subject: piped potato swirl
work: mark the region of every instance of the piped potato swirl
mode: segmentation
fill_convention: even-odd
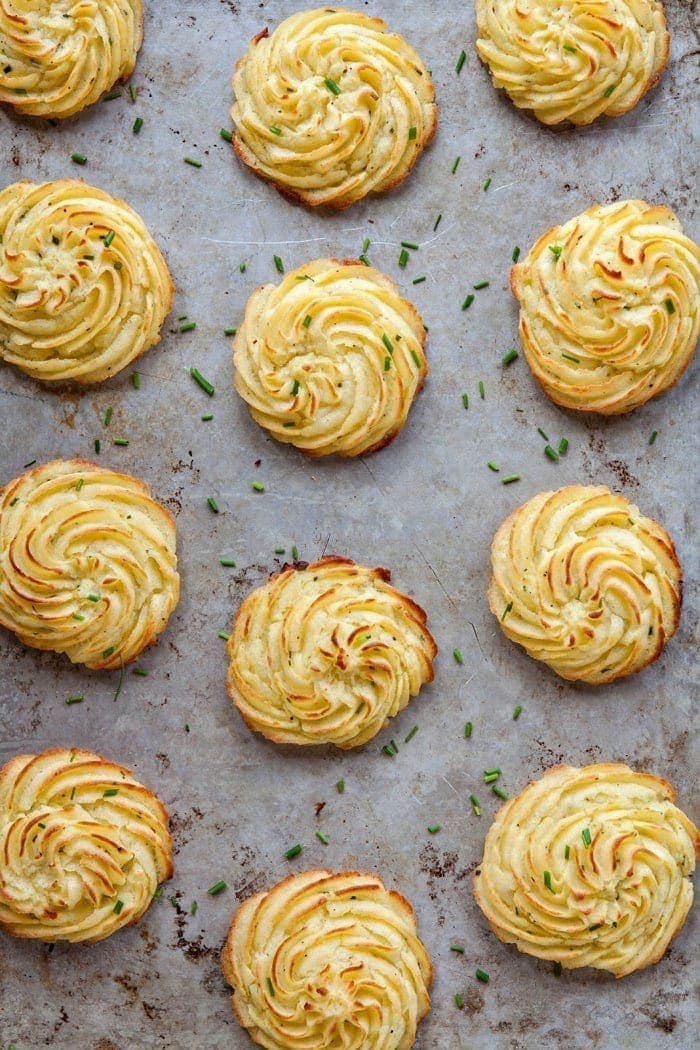
[[[160,339],[160,330],[172,304],[173,284],[161,252],[141,219],[126,203],[81,181],[69,179],[39,184],[23,181],[10,185],[0,193],[0,358],[38,380],[73,380],[80,383],[96,383],[117,374]]]
[[[543,235],[511,273],[511,287],[520,304],[520,335],[527,361],[546,394],[555,402],[570,409],[611,415],[629,412],[672,387],[693,358],[700,330],[700,248],[683,233],[679,220],[669,209],[636,199],[608,205],[597,205]]]
[[[426,331],[416,307],[401,297],[393,281],[376,270],[352,260],[319,259],[286,274],[279,286],[265,285],[252,294],[234,344],[235,386],[257,422],[281,442],[289,443],[311,455],[359,456],[385,446],[399,433],[428,372],[424,349]]]
[[[656,85],[668,61],[670,44],[662,0],[559,0],[554,4],[549,0],[476,0],[478,33],[477,52],[489,69],[494,86],[504,90],[518,108],[531,110],[540,121],[551,126],[565,121],[585,126],[602,115],[616,117],[633,108],[644,95]]]
[[[249,727],[277,743],[300,745],[333,744],[344,749],[360,746],[375,736],[433,677],[433,660],[438,650],[426,624],[426,613],[414,602],[391,586],[387,570],[366,568],[347,559],[328,557],[304,567],[287,567],[249,595],[238,610],[228,644],[229,664],[227,683],[230,695]]]
[[[174,521],[168,512],[152,499],[145,483],[83,460],[55,460],[24,473],[0,490],[0,625],[14,632],[26,646],[66,654],[71,661],[95,669],[116,669],[134,660],[163,631],[179,597]]]
[[[142,40],[143,0],[0,0],[0,102],[9,103],[20,113],[49,118],[67,118],[94,103],[119,80],[128,78],[133,71]]]
[[[488,595],[490,607],[505,635],[565,679],[598,685],[635,673],[657,659],[679,624],[682,596],[682,571],[671,539],[665,530],[623,497],[602,486],[571,485],[552,492],[542,492],[514,511],[501,525],[494,538],[491,552],[492,574]]]
[[[674,805],[675,793],[667,781],[614,762],[581,767],[555,766],[501,807],[486,837],[483,859],[474,877],[475,898],[497,937],[530,955],[560,963],[564,968],[592,967],[609,971],[619,978],[660,961],[671,939],[680,931],[693,899],[692,876],[700,843],[698,830],[684,813]]]
[[[172,848],[167,813],[157,798],[124,768],[86,750],[58,748],[38,755],[17,755],[0,770],[0,927],[15,936],[48,941],[95,942],[138,920],[147,909],[159,884],[172,875]]]
[[[231,115],[235,126],[234,147],[240,158],[258,175],[273,182],[282,194],[311,206],[324,205],[338,209],[346,208],[370,193],[387,191],[402,182],[435,132],[437,116],[432,79],[418,54],[400,35],[389,33],[383,20],[342,8],[320,8],[296,13],[282,22],[270,35],[266,29],[254,38],[246,55],[237,64],[233,80],[235,102]]]
[[[289,876],[270,890],[251,897],[240,906],[232,922],[222,957],[224,976],[234,990],[231,1000],[236,1017],[257,1044],[271,1050],[407,1050],[414,1045],[417,1025],[430,1009],[431,962],[418,934],[413,908],[398,892],[388,891],[378,877],[354,872],[333,873],[324,869]]]

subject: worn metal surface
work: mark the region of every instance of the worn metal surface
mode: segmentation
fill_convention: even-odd
[[[514,792],[552,763],[620,759],[671,778],[689,812],[693,764],[693,472],[698,451],[692,369],[668,395],[622,419],[591,422],[555,408],[538,390],[522,358],[504,371],[499,358],[516,341],[516,307],[506,288],[511,251],[592,203],[636,195],[672,206],[697,238],[693,196],[693,4],[669,0],[673,60],[658,89],[625,118],[577,131],[546,131],[494,92],[474,53],[472,6],[455,0],[378,0],[372,7],[419,46],[436,79],[442,123],[436,140],[402,190],[338,215],[309,214],[246,173],[217,133],[228,121],[231,69],[252,34],[303,6],[297,1],[151,0],[135,80],[141,92],[136,106],[125,94],[55,128],[1,114],[1,182],[80,175],[129,201],[141,212],[164,250],[179,290],[163,343],[142,359],[140,391],[125,374],[99,388],[53,392],[4,367],[0,373],[0,474],[4,482],[33,459],[92,454],[94,438],[102,439],[102,462],[143,477],[177,516],[184,596],[163,640],[141,660],[150,677],[128,676],[115,703],[116,676],[75,669],[62,659],[24,649],[5,632],[0,639],[0,757],[59,744],[88,746],[133,767],[171,810],[176,849],[176,876],[139,925],[93,947],[46,946],[3,938],[0,947],[0,1048],[246,1047],[250,1044],[231,1014],[217,956],[236,902],[294,870],[316,865],[375,870],[412,900],[436,968],[432,1012],[419,1031],[419,1049],[692,1046],[692,920],[658,966],[620,981],[588,970],[553,978],[551,968],[496,942],[471,898],[471,878],[497,801],[480,782],[484,766],[500,765],[506,790]],[[284,560],[272,551],[295,544],[308,560],[327,550],[391,568],[395,582],[424,605],[441,648],[436,679],[378,740],[354,753],[282,750],[248,733],[226,696],[224,645],[217,637],[246,593]],[[273,252],[290,267],[322,254],[355,255],[367,235],[373,263],[397,278],[425,315],[432,373],[403,433],[391,447],[361,462],[312,462],[266,438],[232,390],[228,326],[238,323],[249,292],[274,277]],[[672,531],[687,573],[686,605],[680,631],[654,667],[624,682],[595,690],[567,685],[506,642],[488,612],[485,595],[491,534],[509,509],[540,490],[579,480],[603,482],[625,493]],[[556,465],[544,457],[537,427],[570,441],[569,453]],[[400,742],[415,723],[421,730],[393,761],[379,752],[390,735]],[[520,484],[504,487],[486,467],[487,458],[523,475]],[[194,364],[217,385],[211,402],[187,375]],[[405,273],[396,267],[400,239],[420,241]],[[468,289],[481,278],[491,280],[467,314],[459,308]],[[473,789],[483,798],[483,818],[475,819],[466,799]],[[176,332],[180,313],[197,321],[194,333]],[[281,853],[298,840],[306,848],[292,864]],[[231,887],[214,899],[205,890],[220,877]],[[473,980],[476,965],[492,974],[488,987]],[[73,149],[89,156],[85,169],[70,164]],[[462,46],[469,56],[459,78],[453,70]],[[221,554],[234,555],[239,569],[220,568]],[[66,708],[64,698],[79,691],[86,703]],[[199,171],[182,163],[185,154],[202,159]],[[107,405],[115,407],[110,429],[101,424]],[[467,946],[463,957],[448,951],[453,940]],[[222,513],[208,511],[206,497],[215,495]],[[313,835],[318,825],[329,835],[326,848]],[[145,120],[139,137],[130,130],[137,114]],[[129,437],[128,449],[111,445],[113,436]],[[466,719],[474,722],[473,739],[462,738]],[[453,1005],[457,990],[466,998],[463,1012]]]

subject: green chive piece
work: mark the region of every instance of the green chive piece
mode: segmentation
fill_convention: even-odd
[[[197,914],[198,908],[198,904],[196,900],[194,900],[191,905],[190,908],[190,915],[194,916]]]
[[[489,280],[482,280],[472,285],[475,290],[481,290],[489,286],[490,284]]]
[[[94,447],[95,453],[99,454],[101,449],[101,443],[99,439],[95,439],[94,442]]]
[[[274,255],[273,260],[276,268],[279,273],[284,274],[284,265],[282,260],[279,255]]]
[[[384,360],[384,371],[386,372],[390,370],[391,364],[391,358],[390,356],[386,356]]]
[[[517,359],[519,355],[517,351],[513,347],[504,355],[501,362],[503,366],[507,366]]]
[[[513,263],[517,263],[520,255],[520,251],[521,251],[520,247],[516,245],[513,249],[512,256],[511,256]]]
[[[179,331],[182,333],[191,331],[196,328],[196,322],[192,321],[187,321],[179,326]]]
[[[132,670],[132,674],[141,677],[145,677],[149,675],[148,671],[142,668],[137,667]]]
[[[213,513],[219,513],[219,509],[218,505],[216,501],[213,497],[209,497],[206,501],[209,508]]]
[[[282,130],[279,126],[275,125],[271,125],[269,129],[271,133],[276,134],[274,135],[281,136],[282,134]]]
[[[551,892],[554,893],[553,886],[552,888],[551,873],[546,869],[543,874],[543,879],[545,887]]]
[[[422,276],[415,278],[412,282],[413,285],[417,285],[422,283],[426,281],[426,276]]]
[[[502,484],[507,485],[519,481],[522,475],[516,474],[512,474],[502,479]]]
[[[415,736],[419,729],[418,725],[414,725],[405,738],[405,743],[407,743]]]
[[[116,796],[119,792],[119,788],[113,788],[104,790],[103,797],[112,797]]]
[[[345,784],[344,779],[340,779],[340,780],[336,782],[336,789],[339,794],[343,794],[345,790]]]
[[[478,387],[479,391],[480,398],[483,400],[485,397],[485,387],[483,381],[479,381]]]
[[[549,250],[555,260],[559,260],[563,250],[563,246],[559,245],[549,245]]]
[[[521,714],[523,709],[521,705],[518,705],[513,709],[512,720],[517,721]]]
[[[472,735],[473,729],[473,723],[469,721],[465,723],[464,732],[464,737],[469,739]]]
[[[236,561],[230,558],[220,558],[220,565],[224,567],[236,567]]]
[[[417,139],[417,127],[412,125],[409,129],[408,137],[409,141],[413,141]]]
[[[224,331],[224,335],[228,337],[236,336],[237,328],[233,327],[231,328],[225,328]]]
[[[463,67],[466,60],[466,52],[462,49],[458,58],[456,66],[456,73],[459,74]]]
[[[302,846],[297,843],[286,851],[284,855],[287,860],[293,859],[297,856],[302,852]]]
[[[81,477],[77,482],[75,486],[75,490],[78,492],[81,490],[84,484],[84,478]]]
[[[670,315],[674,314],[677,311],[673,302],[670,298],[666,298],[664,301],[665,306],[668,313]]]
[[[370,261],[364,253],[363,253],[359,255],[359,261],[364,265],[368,267],[372,266],[371,265]]]
[[[251,487],[255,492],[262,493],[266,490],[264,486],[260,481],[256,481],[252,483]]]
[[[109,247],[114,239],[116,233],[112,230],[109,230],[107,234],[105,235],[104,239],[104,243],[105,247]]]
[[[405,268],[409,259],[409,255],[408,251],[404,248],[402,248],[398,259],[398,264],[400,268]]]
[[[474,812],[477,817],[481,815],[481,807],[478,798],[474,794],[470,794],[469,798]]]
[[[469,397],[467,393],[463,393],[462,396],[462,402],[465,409],[469,409]]]
[[[246,262],[242,261],[239,265],[239,272],[244,273],[246,272],[247,266]]]
[[[489,974],[480,968],[476,968],[475,975],[476,979],[484,983],[488,983],[490,979]]]
[[[80,703],[84,702],[84,695],[75,695],[68,697],[65,701],[66,705],[71,705]]]
[[[419,250],[420,246],[418,243],[414,242],[405,241],[401,241],[400,243],[402,247],[413,250]]]
[[[574,356],[564,352],[562,352],[561,355],[564,358],[578,364],[580,363],[580,359],[579,359]]]
[[[583,842],[585,847],[588,848],[591,844],[592,840],[590,830],[589,828],[584,828],[581,833]]]
[[[565,454],[569,446],[569,442],[567,438],[562,438],[559,443],[558,447],[558,451],[559,455]]]
[[[393,354],[395,349],[387,333],[383,333],[381,338],[384,345],[391,355]]]
[[[214,418],[213,413],[206,413],[201,415],[201,417],[200,417],[202,421],[210,421]]]
[[[118,89],[110,92],[104,96],[104,101],[111,101],[121,97],[121,93]]]
[[[461,652],[457,647],[453,651],[453,655],[456,662],[461,665],[463,664],[463,656]]]
[[[119,915],[123,909],[124,905],[124,902],[120,900],[117,900],[113,910],[115,914]]]
[[[451,174],[455,174],[459,165],[461,160],[461,156],[458,156],[455,160],[451,170]]]
[[[605,98],[609,98],[612,94],[614,91],[617,85],[613,84],[612,84],[605,90],[604,95]]]
[[[104,418],[104,425],[109,427],[113,414],[113,409],[110,405],[106,410]]]
[[[500,772],[494,772],[490,773],[486,773],[484,776],[484,784],[490,784],[496,782],[500,776]]]
[[[436,232],[440,223],[442,219],[442,213],[438,214],[438,215],[433,228],[433,232]]]
[[[324,84],[332,94],[336,96],[341,93],[341,89],[335,81],[330,78],[324,78]]]
[[[298,547],[294,544],[291,549],[291,551],[292,557],[295,562],[298,561],[299,555]]]
[[[491,789],[494,794],[502,800],[508,800],[508,795],[497,784],[493,784]]]
[[[473,302],[475,297],[471,292],[466,297],[462,305],[462,310],[465,310],[469,308]]]
[[[456,953],[463,954],[466,952],[464,946],[457,944],[450,944],[450,950]]]
[[[139,372],[133,372],[131,376],[132,384],[135,389],[140,389],[141,383],[141,378]]]
[[[268,990],[271,996],[274,997],[275,995],[274,987],[270,977],[267,977],[266,980]]]
[[[577,49],[568,43],[563,45],[563,50],[567,52],[572,54],[576,54],[577,53]]]
[[[104,650],[102,654],[103,658],[106,658],[110,656],[114,653],[116,648],[115,646],[111,646]]]
[[[311,325],[312,321],[312,319],[311,315],[307,314],[304,319],[302,323],[305,328],[307,328]]]
[[[71,160],[75,163],[81,165],[86,164],[87,160],[86,155],[78,152],[73,152],[71,155]]]
[[[133,134],[138,134],[143,126],[144,120],[140,116],[136,118],[132,127]]]
[[[441,825],[437,824],[429,825],[427,829],[430,834],[434,834],[438,833],[441,829]]]
[[[209,396],[213,396],[215,392],[215,388],[196,368],[192,367],[190,370],[190,375],[195,381]]]
[[[129,93],[132,103],[136,101],[138,93],[138,88],[133,84],[129,84]]]
[[[123,265],[121,261],[118,260],[113,263],[115,271],[119,271],[121,270]]]
[[[553,461],[558,461],[559,456],[552,446],[549,444],[547,444],[544,449],[544,454]]]
[[[329,844],[329,840],[325,834],[320,830],[316,830],[315,834],[317,838],[322,844],[327,845]]]
[[[658,430],[654,430],[650,436],[648,442],[649,445],[653,445],[655,442],[659,433]]]
[[[496,472],[500,472],[500,468],[492,461],[487,461],[487,465],[491,471]]]
[[[218,880],[208,889],[207,893],[212,896],[216,896],[227,888],[227,883],[223,880]]]
[[[75,612],[72,615],[73,618],[78,621],[84,621],[86,618],[83,614]]]
[[[202,162],[197,159],[186,156],[184,159],[185,163],[196,168],[202,168]]]
[[[222,630],[218,632],[217,633],[218,637],[222,639],[223,640],[229,640],[230,638],[230,634]]]
[[[483,188],[482,186],[483,191],[487,191],[492,181],[491,177],[487,177],[487,178],[483,184]]]
[[[538,427],[538,432],[543,439],[548,442],[549,440],[548,436],[544,431],[542,428]]]
[[[127,447],[129,444],[129,440],[124,438],[114,438],[112,443],[116,446],[123,447]]]
[[[561,977],[563,970],[562,963],[556,960],[553,964],[553,971],[554,976],[558,978]]]
[[[279,547],[274,549],[274,553],[280,555],[281,555],[285,554],[285,548],[284,548]]]
[[[568,860],[570,856],[570,847],[568,844],[565,846],[564,855],[566,860]]]
[[[221,127],[219,134],[222,139],[228,142],[232,142],[233,136],[232,132],[229,130]]]
[[[461,1009],[463,1008],[463,997],[460,993],[456,993],[454,997],[455,1003],[458,1008]]]

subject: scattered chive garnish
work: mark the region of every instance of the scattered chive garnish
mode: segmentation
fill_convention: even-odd
[[[476,816],[480,816],[482,811],[478,798],[474,794],[470,794],[469,798],[472,805],[473,810]]]
[[[190,910],[190,915],[194,917],[197,913],[198,908],[198,904],[196,900],[194,900],[191,905]]]
[[[416,278],[412,281],[413,285],[417,285],[422,283],[426,281],[426,276],[418,276],[420,277]]]
[[[614,91],[617,85],[613,84],[612,84],[605,90],[604,95],[605,98],[609,98],[612,94]]]
[[[551,873],[546,869],[543,874],[543,879],[545,887],[551,892],[554,893],[553,886],[552,888]]]
[[[138,93],[138,88],[133,84],[129,84],[129,93],[132,103],[135,103]]]
[[[484,983],[488,983],[490,979],[488,973],[478,967],[475,972],[475,977],[480,981]]]
[[[517,359],[519,355],[517,351],[513,347],[504,355],[501,362],[503,366],[507,366]]]
[[[487,178],[484,182],[482,187],[483,191],[487,191],[492,181],[491,177],[487,177]]]
[[[409,255],[408,251],[404,248],[402,248],[398,260],[398,264],[400,268],[405,268],[407,263],[409,259]]]
[[[75,488],[75,489],[78,493],[82,488],[84,484],[84,478],[81,477],[76,483]]]
[[[113,409],[110,405],[106,410],[104,418],[104,425],[109,427],[113,414]]]
[[[302,851],[302,846],[297,843],[286,851],[284,855],[286,859],[290,860],[294,858],[299,855]]]
[[[521,477],[519,474],[512,474],[502,479],[502,484],[507,485],[519,481]]]
[[[339,794],[343,794],[345,789],[345,783],[343,779],[336,782],[336,789]]]
[[[229,640],[230,638],[230,634],[222,630],[218,632],[217,631],[217,636],[223,640]]]
[[[308,328],[312,322],[312,318],[311,315],[307,314],[304,319],[302,323],[305,328]]]
[[[475,297],[471,292],[466,297],[462,305],[462,310],[465,310],[469,308],[473,302]]]
[[[494,794],[502,800],[507,800],[508,796],[505,791],[496,784],[493,784],[491,789]]]
[[[115,232],[113,230],[109,230],[107,234],[105,235],[104,239],[104,243],[105,247],[109,247],[113,241],[115,236]]]
[[[553,461],[558,461],[558,454],[550,444],[547,444],[544,449],[544,454]]]
[[[494,772],[492,773],[488,773],[484,775],[484,783],[489,784],[493,783],[497,781],[501,773]]]
[[[556,978],[561,977],[563,970],[562,963],[556,960],[553,964],[553,973]]]
[[[517,263],[520,255],[520,251],[521,251],[519,246],[514,246],[511,258],[514,263]]]
[[[256,481],[251,484],[252,489],[256,492],[261,493],[265,491],[265,486],[260,482]]]
[[[405,241],[401,241],[400,243],[402,247],[413,250],[419,250],[420,246],[418,243]]]
[[[228,337],[236,336],[237,328],[233,327],[229,327],[231,328],[225,328],[224,331],[224,335]]]
[[[405,738],[405,743],[407,743],[415,736],[419,729],[418,725],[414,725]]]
[[[584,828],[581,833],[584,846],[589,847],[592,841],[591,837],[590,828]]]
[[[266,983],[270,994],[273,998],[275,995],[274,986],[269,976],[266,979]]]
[[[566,860],[568,860],[570,856],[570,847],[568,844],[565,846],[564,855]]]
[[[676,312],[674,303],[670,298],[666,298],[664,302],[667,311],[670,316]]]
[[[298,547],[294,544],[291,549],[291,551],[292,557],[295,562],[298,560],[299,554]]]
[[[284,273],[284,265],[280,256],[274,254],[273,259],[276,268],[279,273]]]
[[[462,49],[458,58],[456,66],[456,73],[459,74],[463,67],[466,60],[466,52]]]
[[[462,396],[462,402],[465,409],[468,409],[469,405],[469,397],[467,393],[463,393]]]
[[[280,127],[276,125],[272,125],[269,129],[271,133],[276,134],[274,135],[281,136],[282,134],[282,130]]]
[[[458,156],[455,160],[451,170],[451,174],[455,174],[459,165],[461,160],[461,156]]]
[[[219,509],[218,505],[216,501],[213,497],[208,497],[206,501],[209,508],[213,513],[219,513]]]
[[[123,447],[127,447],[129,444],[129,440],[124,438],[114,438],[112,443],[116,446]]]
[[[134,371],[131,376],[132,384],[135,389],[140,389],[141,384],[141,380],[140,373]]]
[[[220,565],[224,567],[236,567],[236,563],[234,559],[228,558],[220,558]]]
[[[386,356],[384,360],[384,371],[386,372],[390,370],[391,364],[391,358],[390,356]]]
[[[566,359],[578,364],[580,363],[580,359],[576,358],[576,357],[565,352],[562,352],[561,356]]]
[[[94,447],[95,453],[99,454],[101,449],[101,443],[99,439],[95,439],[94,442]]]
[[[567,53],[575,54],[577,53],[577,49],[572,46],[573,45],[568,44],[564,44],[563,46],[563,50],[569,52]]]
[[[221,127],[219,135],[222,139],[228,142],[232,142],[233,136],[232,132],[229,130]]]
[[[515,709],[514,707],[512,718],[517,721],[523,709],[521,705],[516,705]]]
[[[213,413],[206,413],[201,415],[201,417],[200,417],[202,421],[210,421],[214,418]]]
[[[123,909],[124,905],[123,901],[117,900],[113,909],[115,914],[119,915]]]
[[[84,695],[75,695],[68,697],[65,701],[66,705],[71,705],[84,702]]]
[[[391,355],[394,353],[394,347],[387,333],[383,333],[381,338],[384,345]]]
[[[480,398],[483,400],[485,397],[485,388],[484,383],[483,381],[479,381],[478,386]]]
[[[242,261],[239,265],[239,272],[244,273],[246,272],[247,266],[246,262]]]
[[[84,621],[86,617],[83,614],[76,612],[72,614],[73,618],[78,621]]]
[[[482,280],[472,285],[475,290],[481,290],[489,286],[490,282],[487,280]]]
[[[559,443],[558,450],[559,455],[565,454],[568,448],[569,444],[568,439],[562,438]]]
[[[465,723],[464,732],[464,737],[469,739],[472,735],[473,729],[473,723],[469,721]]]
[[[465,954],[465,949],[462,945],[456,944],[450,944],[450,950],[457,953],[461,954]]]
[[[559,260],[563,250],[563,246],[559,245],[549,245],[549,250],[555,260]]]
[[[87,161],[87,157],[83,154],[78,152],[73,152],[71,155],[71,160],[75,163],[80,165],[84,165]]]
[[[329,840],[325,834],[325,833],[318,829],[315,833],[317,838],[322,844],[327,845],[329,844]]]
[[[184,159],[185,163],[196,168],[202,168],[202,162],[197,159],[186,156]]]
[[[227,883],[223,880],[218,880],[207,891],[209,895],[213,896],[217,895],[227,888]]]
[[[458,1008],[461,1009],[463,1008],[463,997],[460,993],[456,993],[454,997],[455,1003]]]
[[[341,93],[341,89],[335,81],[330,78],[324,78],[324,84],[332,94],[336,96]]]
[[[487,461],[487,465],[491,471],[496,472],[500,472],[500,468],[492,461]]]
[[[650,436],[649,439],[648,444],[652,446],[655,442],[657,438],[658,434],[658,430],[654,430]]]
[[[192,321],[186,321],[180,325],[178,330],[182,333],[194,330],[196,327],[196,322]]]
[[[453,655],[456,662],[461,665],[463,664],[463,656],[461,652],[457,647],[453,651]]]
[[[132,674],[141,677],[145,677],[149,675],[148,671],[142,668],[137,667],[132,670]]]
[[[442,219],[442,213],[438,214],[438,215],[433,228],[433,232],[436,232],[440,223]]]
[[[409,129],[408,137],[409,141],[413,141],[417,139],[417,127],[412,125]]]
[[[111,788],[104,791],[103,797],[112,797],[116,796],[119,792],[119,788]]]
[[[430,834],[434,834],[438,833],[441,829],[441,825],[437,824],[429,825],[427,829]]]

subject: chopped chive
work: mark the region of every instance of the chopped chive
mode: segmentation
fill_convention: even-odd
[[[442,213],[439,213],[436,220],[433,228],[433,232],[436,232],[440,223],[442,219]]]
[[[457,944],[450,944],[450,950],[456,953],[463,954],[466,952],[464,946]]]
[[[520,255],[520,251],[521,251],[520,247],[516,245],[513,249],[512,256],[511,256],[513,263],[517,263]]]
[[[419,250],[420,246],[418,243],[405,241],[401,241],[400,243],[402,247],[413,250]]]
[[[215,392],[215,388],[196,368],[192,367],[190,370],[190,375],[195,381],[209,396],[213,396]]]
[[[474,794],[470,794],[469,798],[472,805],[473,810],[476,816],[480,816],[482,811],[478,798]]]
[[[284,265],[282,260],[279,255],[274,255],[273,260],[276,268],[279,273],[284,273]]]
[[[191,331],[196,328],[196,322],[192,321],[186,321],[179,326],[179,331],[182,333]]]
[[[233,136],[232,132],[229,130],[221,127],[219,134],[222,139],[228,142],[232,142]]]
[[[208,497],[206,501],[209,508],[213,513],[219,513],[219,509],[218,505],[216,501],[213,497]]]
[[[307,314],[304,319],[302,323],[305,328],[307,328],[311,325],[312,321],[312,319],[311,315]]]
[[[284,548],[279,547],[274,549],[274,553],[279,555],[283,555],[285,552],[285,548]]]
[[[129,84],[129,93],[132,103],[136,101],[139,89],[133,84]]]
[[[86,618],[83,614],[76,612],[72,614],[73,618],[78,621],[84,621]]]
[[[665,306],[668,313],[670,316],[676,312],[675,306],[673,302],[670,298],[666,298],[664,301]]]
[[[605,90],[604,95],[605,98],[609,98],[612,94],[614,91],[617,85],[613,84],[612,84]]]
[[[197,159],[186,156],[184,159],[184,162],[189,165],[198,168],[202,168],[202,162]]]
[[[456,172],[458,167],[461,160],[461,156],[458,156],[455,160],[450,173],[455,174]]]
[[[504,355],[501,362],[503,366],[507,366],[517,359],[519,355],[517,351],[513,347]]]
[[[394,757],[397,752],[393,750],[389,744],[382,746],[381,751],[389,757]]]
[[[75,489],[78,493],[82,488],[84,484],[84,478],[81,477],[76,483],[75,488]]]
[[[110,656],[115,652],[116,648],[114,645],[105,649],[102,654],[103,658],[106,658]]]
[[[298,547],[294,544],[291,549],[291,551],[292,557],[295,562],[298,560],[299,554]]]
[[[132,670],[132,674],[141,677],[145,677],[149,675],[148,671],[142,668],[137,667]]]
[[[583,842],[585,847],[589,847],[592,841],[591,837],[590,828],[584,828],[581,833]]]
[[[293,383],[291,394],[292,396],[296,396],[298,394],[300,387],[299,381],[296,378]]]
[[[121,261],[119,260],[118,260],[113,263],[115,271],[119,271],[121,270],[123,265]]]
[[[220,558],[220,565],[224,567],[236,567],[236,561],[230,558]]]
[[[418,725],[414,725],[405,738],[405,743],[407,743],[415,736],[419,729]]]
[[[568,43],[563,45],[563,50],[569,52],[567,53],[575,54],[577,53],[577,49]]]
[[[500,767],[495,767],[488,769],[484,770],[484,775],[487,776],[495,774],[500,775],[502,771]]]
[[[434,834],[438,833],[441,829],[441,825],[437,824],[429,825],[427,829],[430,834]]]
[[[136,118],[132,127],[133,134],[138,134],[142,128],[144,121],[140,116]]]
[[[453,655],[455,660],[459,665],[463,664],[463,656],[460,650],[456,648],[453,651]]]
[[[237,329],[236,327],[230,327],[224,329],[224,336],[231,337],[236,335]]]
[[[562,352],[561,355],[564,358],[578,364],[579,364],[581,360],[565,352]]]
[[[141,383],[141,378],[139,372],[133,372],[131,376],[132,384],[135,389],[140,389]]]
[[[121,92],[118,90],[113,90],[104,96],[104,101],[111,101],[121,97]]]
[[[455,1004],[459,1009],[463,1009],[463,997],[460,993],[456,993],[454,997]]]
[[[302,846],[297,843],[286,851],[284,855],[286,859],[290,860],[294,858],[299,855],[302,851]]]
[[[275,995],[274,986],[269,976],[266,978],[266,982],[268,989],[269,993],[273,998]]]
[[[490,979],[489,975],[483,969],[477,968],[475,972],[475,977],[480,981],[484,983],[488,983]]]
[[[487,191],[492,181],[491,177],[487,177],[487,178],[484,182],[482,187],[483,191]]]
[[[501,773],[494,772],[490,773],[484,775],[484,784],[491,784],[497,781]]]
[[[213,413],[206,413],[201,415],[200,419],[202,420],[200,421],[210,421],[214,418]]]
[[[94,442],[94,447],[95,453],[99,454],[101,449],[101,443],[99,439],[95,439]]]
[[[458,58],[456,66],[456,73],[459,74],[463,67],[466,60],[466,52],[462,49]]]
[[[485,397],[485,388],[484,383],[483,381],[479,381],[478,386],[480,398],[483,400]]]
[[[502,484],[507,485],[519,481],[521,477],[519,474],[512,474],[502,479]]]
[[[115,914],[119,915],[123,909],[124,905],[123,901],[119,899],[116,902],[113,910]]]
[[[104,243],[105,247],[109,247],[113,241],[115,236],[114,230],[109,230],[107,234],[105,235],[104,239]]]
[[[544,454],[553,461],[558,461],[559,456],[552,446],[549,444],[547,444],[544,449]]]
[[[129,439],[121,438],[114,438],[112,443],[116,446],[123,447],[127,447],[129,444]]]
[[[409,128],[408,137],[409,141],[415,141],[417,138],[417,126],[413,126]]]
[[[538,432],[543,439],[548,442],[549,440],[548,436],[544,431],[542,428],[538,427]]]
[[[275,125],[271,125],[269,129],[271,133],[276,134],[274,135],[281,136],[282,134],[282,130],[279,126]]]
[[[555,977],[559,978],[562,974],[563,970],[562,963],[556,960],[553,964],[553,969],[552,971]]]
[[[386,372],[390,370],[391,364],[391,358],[390,356],[386,356],[384,360],[384,371]]]
[[[409,255],[408,251],[404,248],[402,248],[398,260],[398,264],[400,268],[405,268],[407,263],[409,259]]]
[[[558,451],[559,455],[565,454],[569,446],[569,442],[567,438],[562,438],[559,443],[558,447]]]
[[[475,290],[481,290],[489,286],[490,282],[489,280],[482,280],[472,285]]]
[[[106,410],[104,418],[104,425],[109,427],[113,414],[113,409],[110,405]]]
[[[649,445],[653,445],[655,442],[659,433],[658,430],[654,430],[651,434],[649,438],[648,443]]]
[[[546,869],[543,874],[543,879],[545,887],[551,892],[554,893],[553,886],[552,888],[551,873]]]
[[[198,904],[196,900],[193,900],[191,905],[190,908],[190,915],[194,917],[197,913],[198,909]]]
[[[341,779],[336,782],[336,789],[339,794],[343,794],[345,790],[345,784],[344,779]]]
[[[244,273],[246,272],[247,266],[246,262],[242,261],[239,265],[239,272]]]
[[[475,297],[471,292],[466,297],[462,305],[462,310],[465,310],[469,308],[473,302]]]
[[[469,405],[469,397],[467,393],[463,393],[462,396],[462,402],[465,409],[468,409]]]
[[[492,461],[487,461],[487,465],[491,471],[496,472],[500,472],[500,468]]]
[[[568,844],[565,846],[564,855],[566,860],[568,860],[570,856],[570,847]]]
[[[112,797],[116,796],[119,792],[119,788],[111,788],[104,791],[103,797]]]
[[[494,784],[491,789],[494,794],[502,800],[507,800],[508,796],[505,791],[496,784]]]
[[[218,880],[208,889],[207,893],[212,896],[216,896],[217,895],[227,888],[227,883],[223,880]]]
[[[559,245],[549,245],[549,250],[555,260],[559,260],[563,250],[563,246]]]
[[[95,603],[99,602],[101,596],[94,594],[91,593],[86,596],[88,601]]]
[[[84,695],[76,695],[68,697],[65,701],[66,705],[71,705],[84,702]]]
[[[324,78],[324,84],[332,94],[336,96],[341,93],[341,89],[335,81],[330,78]]]
[[[517,721],[523,709],[521,705],[517,705],[513,710],[512,719]]]
[[[255,492],[262,493],[265,491],[265,486],[260,482],[256,481],[252,483],[251,487]]]
[[[421,368],[423,364],[417,352],[413,349],[411,349],[411,355],[414,362],[418,368]]]
[[[83,154],[78,152],[73,152],[71,155],[71,160],[75,163],[80,165],[84,165],[87,161],[87,157]]]
[[[387,333],[383,333],[381,338],[384,345],[391,355],[393,354],[395,349]]]
[[[473,722],[469,721],[465,723],[464,732],[464,737],[469,739],[472,735],[473,729]]]
[[[229,640],[230,638],[230,634],[222,630],[216,633],[218,637],[223,640]]]
[[[329,844],[329,840],[325,834],[320,830],[316,830],[315,834],[317,838],[322,844],[327,845]]]

